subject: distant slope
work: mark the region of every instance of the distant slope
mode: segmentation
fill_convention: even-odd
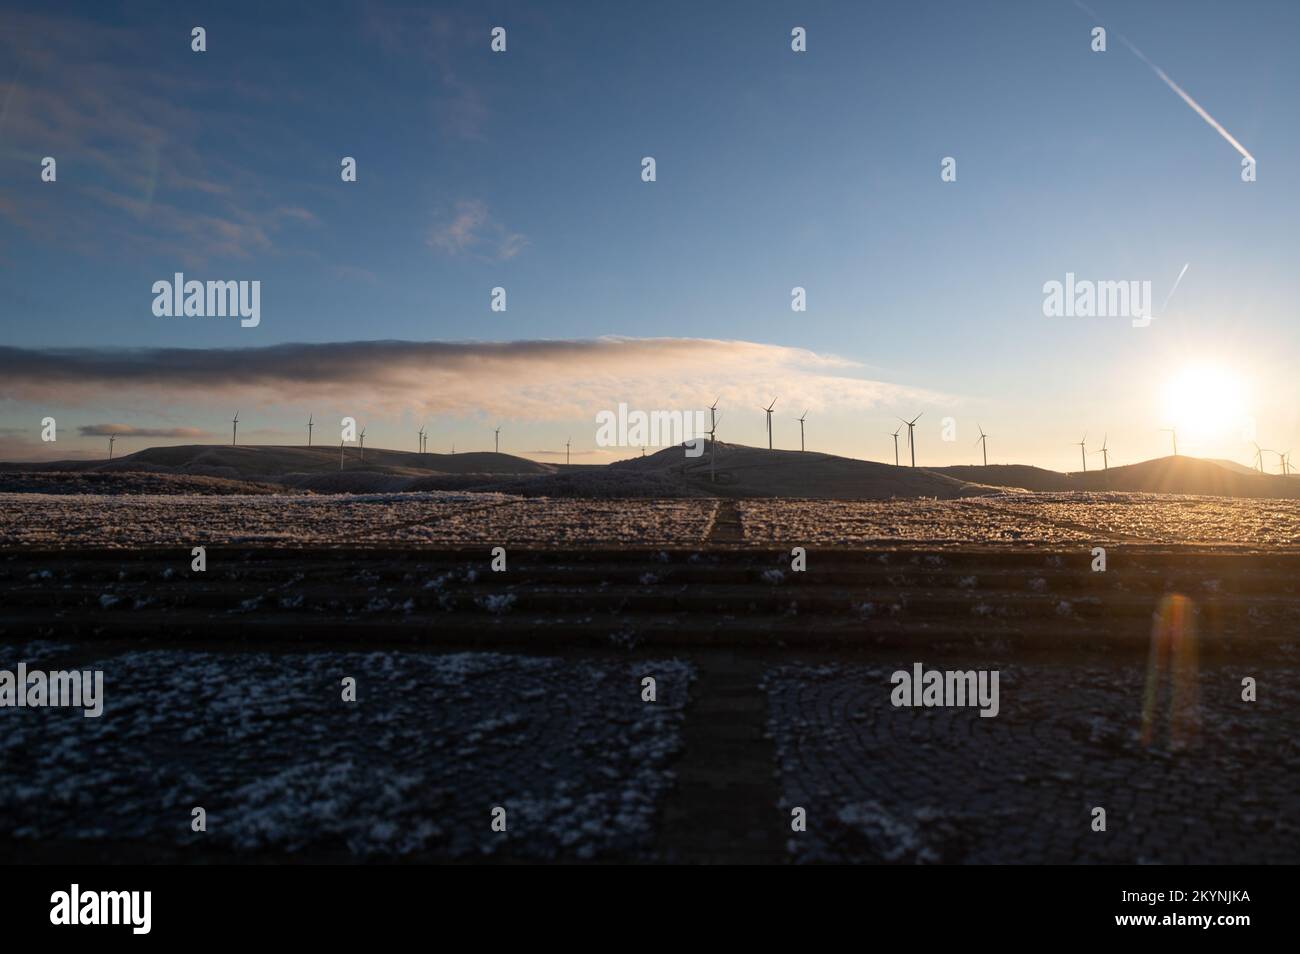
[[[0,465],[3,470],[14,472],[48,471],[135,471],[200,475],[235,479],[263,479],[306,474],[336,474],[357,471],[394,476],[419,477],[434,474],[531,475],[555,472],[555,467],[506,454],[475,452],[459,454],[424,454],[367,447],[363,458],[359,447],[348,445],[340,455],[340,447],[261,445],[230,446],[220,445],[178,445],[154,447],[106,461],[71,461]]]
[[[1022,489],[1040,492],[1052,492],[1076,489],[1071,484],[1069,475],[1028,465],[962,465],[929,469],[933,472],[960,480],[1000,487]]]
[[[958,479],[1003,487],[1021,488],[1033,491],[1116,491],[1263,498],[1300,499],[1300,477],[1264,475],[1235,467],[1230,468],[1217,461],[1199,459],[1179,455],[1083,473],[1065,474],[1019,465],[961,466],[933,469],[937,472]]]
[[[39,471],[6,472],[0,464],[0,493],[73,494],[106,495],[242,495],[283,493],[284,487],[278,483],[227,479],[202,475],[162,473],[154,471]]]
[[[1245,474],[1261,474],[1259,470],[1253,467],[1248,467],[1237,462],[1224,459],[1209,459],[1209,461],[1223,467],[1231,472]]]
[[[819,453],[764,449],[719,442],[716,448],[716,483],[710,479],[710,457],[713,447],[706,441],[702,457],[687,458],[682,447],[667,448],[654,454],[611,464],[609,469],[669,480],[698,491],[736,497],[795,497],[845,499],[888,499],[894,497],[928,497],[949,498],[993,493],[993,488],[919,468],[901,467]]]
[[[716,481],[709,476],[713,446],[705,442],[703,455],[689,459],[680,445],[606,465],[564,467],[497,453],[424,454],[375,448],[346,447],[341,457],[338,447],[186,445],[150,448],[112,460],[0,464],[0,486],[30,492],[39,486],[56,493],[60,479],[80,492],[97,485],[107,493],[178,492],[183,486],[200,493],[264,493],[277,488],[314,493],[372,493],[435,490],[500,492],[530,496],[627,498],[708,496],[810,498],[856,500],[929,497],[944,498],[985,495],[1007,487],[1037,492],[1115,491],[1264,498],[1300,498],[1300,477],[1264,475],[1214,461],[1178,456],[1085,473],[1065,474],[1025,465],[961,466],[929,469],[898,466],[819,453],[763,449],[719,442],[716,447]],[[212,480],[208,484],[184,483],[180,478]]]

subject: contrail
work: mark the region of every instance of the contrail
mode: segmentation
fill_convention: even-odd
[[[1165,315],[1168,304],[1185,274],[1188,269],[1190,262],[1185,264],[1177,277],[1162,306],[1160,313],[1162,317]]]
[[[1168,86],[1206,122],[1212,127],[1245,158],[1255,161],[1250,152],[1184,90],[1159,67],[1153,63],[1123,34],[1119,34],[1119,39]],[[1100,22],[1100,16],[1079,0],[1073,0],[1076,6]]]

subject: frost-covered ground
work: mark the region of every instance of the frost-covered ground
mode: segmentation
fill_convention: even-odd
[[[746,541],[761,543],[801,542],[828,545],[891,541],[916,541],[972,543],[1009,543],[1020,542],[1065,543],[1094,539],[1074,528],[1058,526],[1031,513],[1025,514],[960,500],[844,501],[790,500],[749,500],[738,503]]]
[[[175,495],[102,496],[80,495],[0,494],[0,545],[124,547],[228,543],[281,545],[519,543],[562,545],[595,542],[637,544],[691,543],[703,540],[711,526],[716,502],[692,500],[608,500],[521,498],[498,494],[426,492],[396,494],[223,496]]]
[[[1300,674],[1295,669],[1258,671],[1217,664],[1199,673],[1199,731],[1183,734],[1181,747],[1171,738],[1166,679],[1159,700],[1152,746],[1140,744],[1145,666],[1091,663],[1000,666],[999,716],[981,719],[976,708],[893,708],[891,672],[912,669],[911,659],[889,666],[809,665],[774,667],[764,678],[770,704],[769,729],[777,750],[783,815],[796,805],[807,809],[807,832],[790,833],[786,848],[794,860],[905,863],[1297,863],[1300,859],[1300,769],[1296,737],[1300,724]],[[1259,678],[1259,702],[1240,701],[1242,676]],[[1107,832],[1091,831],[1094,806],[1107,810]],[[967,665],[942,664],[950,668],[990,668],[988,661]]]
[[[710,542],[720,504],[713,499],[607,499],[520,497],[498,493],[419,492],[415,493],[257,496],[170,495],[0,494],[0,546],[133,547],[229,543],[295,546],[489,544],[570,545],[691,545]],[[1300,547],[1300,501],[1115,493],[1012,493],[948,500],[839,501],[771,498],[735,501],[742,542],[762,545],[805,544],[843,546],[875,542],[1074,545],[1115,542]]]
[[[1134,541],[1161,544],[1226,544],[1271,547],[1300,547],[1300,501],[1121,493],[1010,493],[953,500],[839,501],[791,500],[749,500],[738,503],[746,541],[758,543],[794,541],[828,545],[878,541],[917,541],[983,544],[1016,543],[1068,544]]]
[[[81,710],[0,708],[0,840],[128,843],[251,853],[344,850],[357,857],[633,858],[653,844],[656,812],[673,779],[669,764],[681,746],[681,720],[694,670],[683,661],[603,662],[480,653],[453,654],[316,652],[291,654],[134,651],[78,666],[105,670],[104,713],[99,719],[84,719]],[[34,665],[58,646],[29,644],[0,646],[0,668]],[[641,678],[649,674],[657,679],[657,702],[641,701]],[[191,809],[199,805],[207,811],[207,833],[191,832]],[[355,677],[357,702],[342,702],[341,679]],[[491,831],[492,809],[506,808],[506,833]]]
[[[1056,525],[1078,524],[1108,535],[1119,535],[1162,544],[1193,543],[1229,543],[1265,546],[1300,546],[1300,501],[1123,493],[1067,493],[1004,495],[979,502],[984,505],[1031,512]]]

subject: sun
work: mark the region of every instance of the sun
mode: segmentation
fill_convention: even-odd
[[[1220,366],[1205,364],[1186,367],[1166,382],[1163,393],[1163,419],[1190,440],[1222,439],[1242,432],[1247,425],[1249,403],[1246,385],[1240,376]]]

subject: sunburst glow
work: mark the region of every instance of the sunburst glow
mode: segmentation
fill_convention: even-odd
[[[1178,429],[1178,434],[1192,440],[1222,439],[1242,435],[1249,426],[1249,396],[1247,386],[1241,377],[1222,367],[1211,365],[1199,365],[1186,367],[1167,382],[1163,392],[1163,416],[1170,426]]]

